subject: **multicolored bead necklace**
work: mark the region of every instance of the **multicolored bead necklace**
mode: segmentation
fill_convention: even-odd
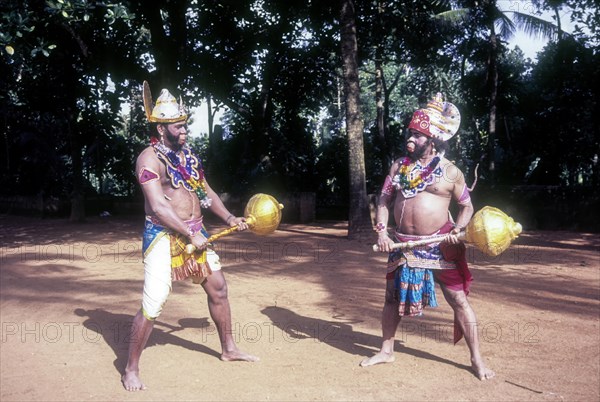
[[[155,137],[152,137],[151,144],[154,148],[158,156],[165,164],[173,187],[178,188],[182,185],[189,191],[194,192],[199,196],[201,207],[207,208],[211,206],[212,201],[207,194],[203,168],[199,160],[188,147],[181,148],[185,161],[185,166],[182,165],[180,158],[174,151],[167,147]]]
[[[413,197],[419,192],[424,190],[428,185],[432,183],[434,177],[440,177],[442,174],[442,170],[438,165],[440,161],[440,157],[436,155],[427,166],[423,167],[418,161],[413,163],[410,158],[406,157],[401,161],[401,165],[397,174],[392,179],[393,186],[401,190],[405,198],[409,198]]]

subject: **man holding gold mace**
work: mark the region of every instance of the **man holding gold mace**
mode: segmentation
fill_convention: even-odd
[[[203,225],[201,208],[209,209],[231,227],[243,230],[248,228],[245,218],[232,215],[207,182],[199,158],[186,146],[187,126],[187,113],[182,105],[164,88],[154,106],[148,84],[144,81],[144,104],[147,117],[152,127],[153,137],[150,144],[139,156],[136,163],[136,174],[144,195],[146,219],[143,237],[144,279],[142,306],[135,316],[131,328],[128,360],[122,380],[125,390],[134,391],[146,389],[139,376],[139,360],[154,326],[155,319],[159,316],[171,290],[173,280],[191,279],[202,286],[207,295],[209,312],[215,324],[221,345],[221,361],[258,361],[257,357],[250,355],[239,350],[232,336],[231,315],[227,292],[227,284],[221,269],[219,258],[207,241],[209,236]],[[185,248],[188,243],[194,246]]]
[[[473,207],[463,174],[455,165],[444,157],[446,142],[457,132],[460,122],[460,113],[453,104],[443,101],[440,93],[423,108],[415,111],[408,127],[407,151],[409,156],[396,160],[393,164],[383,186],[378,202],[376,231],[378,235],[377,247],[380,251],[389,253],[387,269],[385,301],[382,314],[382,329],[383,341],[380,351],[375,355],[362,361],[360,365],[364,367],[394,361],[394,337],[402,316],[421,316],[425,306],[437,307],[434,280],[439,284],[447,301],[454,311],[454,344],[464,336],[470,352],[472,368],[476,376],[482,380],[491,378],[496,374],[487,368],[480,353],[475,314],[467,298],[472,280],[465,258],[465,247],[457,237],[461,229],[467,226],[473,214]],[[445,240],[403,251],[393,249],[394,241],[390,237],[387,230],[389,207],[392,202],[396,227],[395,238],[400,242],[416,241],[447,233]],[[457,201],[459,210],[455,223],[450,218],[449,207],[452,200]]]

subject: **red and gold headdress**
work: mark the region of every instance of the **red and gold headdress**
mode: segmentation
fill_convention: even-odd
[[[442,94],[438,92],[434,98],[428,102],[426,108],[415,111],[408,127],[430,137],[437,138],[443,141],[447,141],[455,135],[458,130],[460,123],[460,114],[456,106],[451,103],[443,101]]]

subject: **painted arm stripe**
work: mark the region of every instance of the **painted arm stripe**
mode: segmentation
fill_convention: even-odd
[[[138,179],[140,183],[142,185],[150,183],[160,179],[160,177],[157,173],[150,169],[145,167],[143,167],[140,171],[138,175]]]

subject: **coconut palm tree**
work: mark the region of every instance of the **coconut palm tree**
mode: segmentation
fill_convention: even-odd
[[[439,1],[453,8],[449,11],[441,13],[436,16],[439,20],[454,23],[460,23],[469,22],[468,26],[483,27],[487,32],[487,39],[489,46],[487,64],[487,77],[486,82],[489,92],[489,128],[488,139],[489,169],[492,174],[495,169],[495,149],[496,127],[498,84],[498,75],[497,60],[500,41],[510,39],[519,29],[531,37],[553,40],[559,36],[560,29],[552,23],[530,14],[526,13],[524,8],[519,8],[520,2],[510,2],[507,10],[500,9],[498,0]],[[526,3],[531,7],[535,3]]]

